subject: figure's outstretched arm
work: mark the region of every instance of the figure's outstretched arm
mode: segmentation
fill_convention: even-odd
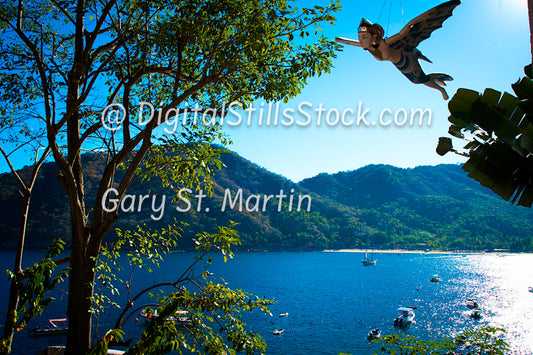
[[[337,42],[349,45],[358,46],[356,47],[361,47],[360,43],[356,40],[340,37],[336,37],[335,40]]]

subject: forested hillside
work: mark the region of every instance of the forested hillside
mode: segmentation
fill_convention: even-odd
[[[227,225],[230,220],[237,222],[243,249],[321,250],[327,248],[353,248],[373,245],[377,248],[417,248],[481,250],[498,248],[519,251],[533,251],[532,239],[533,211],[510,205],[469,178],[458,166],[450,165],[404,169],[383,165],[370,165],[357,170],[332,174],[322,174],[297,183],[267,171],[231,152],[222,154],[223,167],[215,176],[215,195],[202,198],[200,210],[194,191],[183,195],[179,203],[169,201],[174,195],[153,182],[149,185],[139,185],[128,192],[133,196],[151,195],[140,212],[123,212],[116,226],[125,229],[143,223],[152,228],[157,228],[176,220],[183,223],[183,250],[191,247],[191,239],[196,233],[215,230],[218,225]],[[28,236],[26,245],[30,247],[45,247],[52,238],[61,237],[68,240],[70,227],[67,199],[56,177],[58,168],[51,164],[44,164],[32,198]],[[10,174],[2,174],[0,178],[0,247],[15,247],[20,208],[16,182]],[[101,171],[101,157],[95,154],[87,154],[83,157],[87,176],[87,196],[95,196],[98,178]],[[163,210],[151,211],[152,197],[156,207],[161,205],[164,195],[167,199]],[[241,193],[242,205],[238,202]]]
[[[301,186],[329,198],[335,202],[349,207],[358,212],[358,218],[368,226],[377,231],[373,239],[376,245],[387,245],[414,246],[418,244],[426,244],[428,248],[467,249],[471,250],[494,249],[531,250],[531,243],[533,214],[530,209],[512,206],[487,189],[468,177],[458,166],[452,165],[426,166],[409,169],[403,169],[381,165],[370,165],[354,171],[338,173],[333,175],[322,174],[300,182]]]

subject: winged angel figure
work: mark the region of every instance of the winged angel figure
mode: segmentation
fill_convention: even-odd
[[[377,60],[392,62],[412,83],[422,84],[440,91],[446,101],[448,96],[443,86],[447,86],[445,81],[454,80],[450,75],[439,73],[425,74],[420,65],[419,58],[431,62],[416,48],[421,41],[429,37],[434,30],[441,27],[444,21],[451,16],[454,8],[460,4],[460,0],[452,0],[439,5],[429,10],[410,21],[398,34],[388,38],[383,38],[384,30],[379,24],[374,24],[363,18],[358,28],[358,37],[359,41],[340,37],[335,38],[337,42],[345,44],[357,46],[369,51]]]

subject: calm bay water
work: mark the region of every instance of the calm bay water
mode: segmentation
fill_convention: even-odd
[[[261,334],[268,343],[267,354],[337,354],[341,352],[356,354],[373,354],[365,338],[370,329],[377,327],[385,334],[402,332],[423,339],[433,339],[454,335],[463,330],[488,325],[506,328],[506,339],[511,345],[513,354],[533,354],[533,293],[528,292],[528,286],[533,286],[533,255],[449,255],[376,253],[377,265],[364,268],[361,263],[362,254],[345,252],[254,252],[250,253],[238,253],[227,264],[216,258],[210,270],[227,282],[231,288],[240,289],[268,298],[273,298],[278,302],[271,306],[272,317],[254,312],[248,320],[250,327]],[[137,289],[174,278],[192,261],[193,253],[172,253],[160,269],[149,275],[136,273],[133,284]],[[26,330],[15,339],[15,353],[26,354],[40,349],[47,344],[61,344],[64,338],[56,337],[36,339],[27,337]],[[407,330],[396,330],[392,324],[399,306],[416,306],[416,323]],[[464,301],[470,297],[476,298],[483,308],[484,316],[481,320],[472,320]],[[45,324],[46,319],[64,317],[64,301],[47,310],[41,319],[32,323],[29,328],[36,324]],[[4,276],[0,281],[1,317],[3,323],[9,285]],[[12,267],[12,252],[0,252],[0,269]],[[134,332],[141,330],[138,323],[130,322],[125,331]],[[432,274],[439,274],[443,281],[438,283],[428,282]],[[103,326],[112,324],[113,314],[101,319]],[[283,335],[273,335],[272,330],[285,329]],[[26,259],[37,258],[31,252]],[[55,297],[66,300],[59,292]],[[288,317],[277,316],[288,311]],[[203,267],[198,265],[197,272],[203,271]]]

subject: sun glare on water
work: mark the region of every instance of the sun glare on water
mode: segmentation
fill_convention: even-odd
[[[533,286],[533,259],[531,255],[512,255],[510,256],[500,255],[494,256],[490,263],[486,263],[486,275],[490,281],[494,293],[485,295],[484,303],[487,313],[492,315],[491,320],[494,326],[502,326],[506,329],[507,335],[511,340],[511,345],[520,345],[533,350],[533,293],[528,292],[528,287]],[[524,333],[523,329],[530,329]],[[516,331],[520,329],[523,331]]]

